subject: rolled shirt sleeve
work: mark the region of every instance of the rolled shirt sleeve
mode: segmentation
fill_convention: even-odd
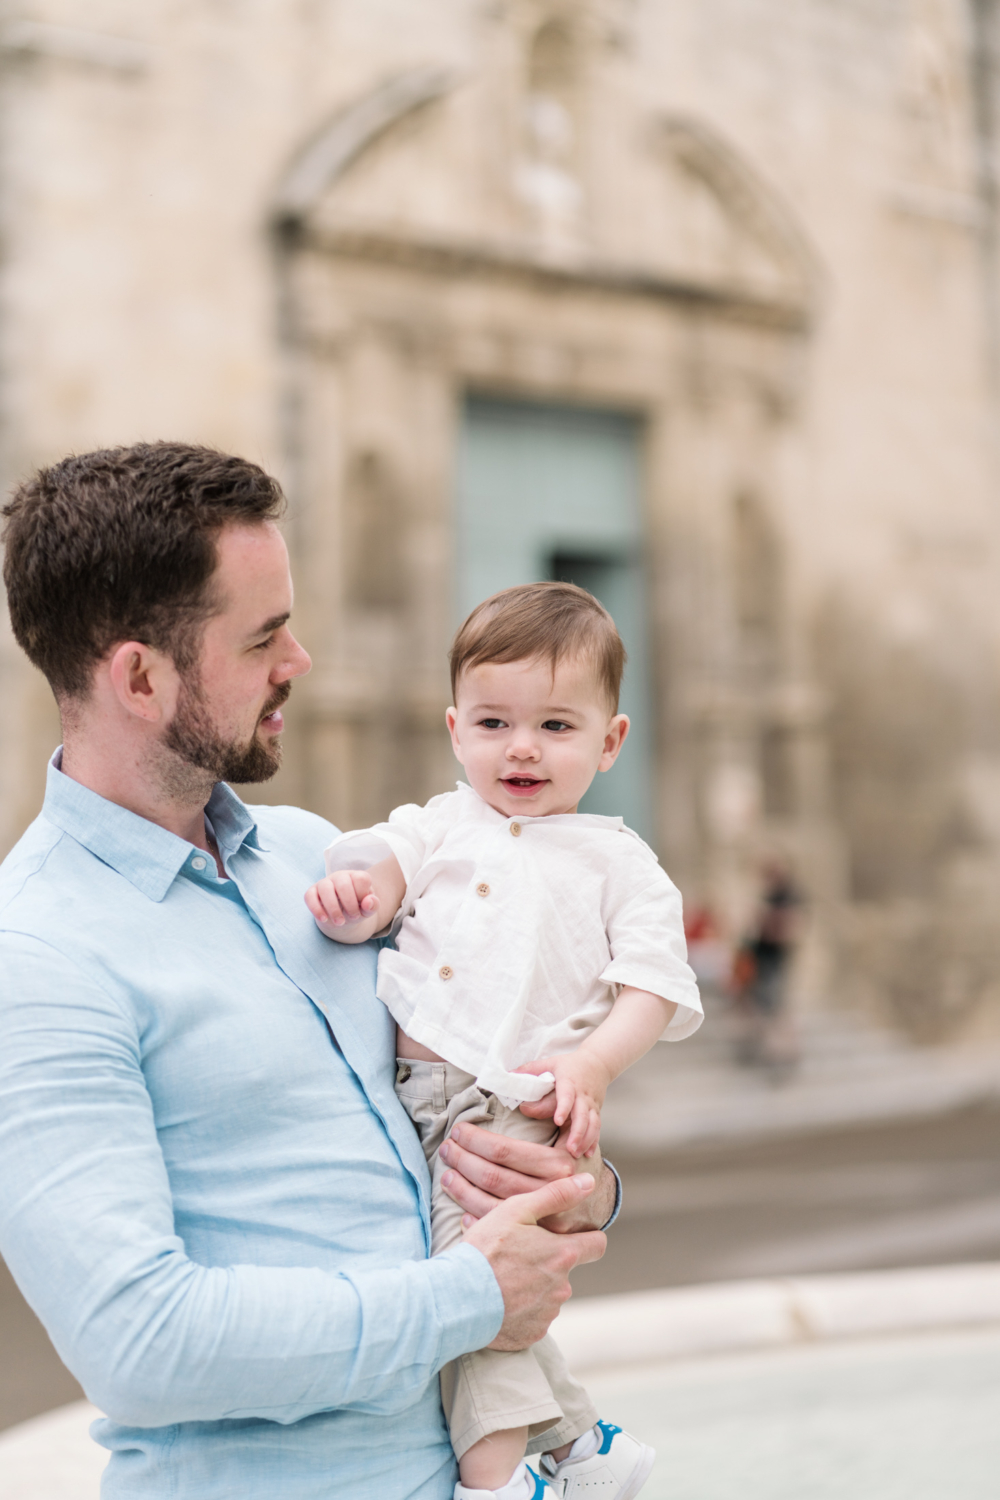
[[[661,1038],[670,1042],[685,1039],[698,1029],[704,1018],[696,977],[688,964],[680,892],[662,869],[651,860],[641,865],[642,879],[637,889],[632,885],[612,884],[606,927],[612,958],[600,976],[603,982],[620,987],[629,986],[647,991],[676,1004],[677,1008]],[[635,866],[624,867],[631,873]]]
[[[332,1271],[308,1266],[200,1265],[189,1257],[175,1227],[170,1183],[142,1068],[137,1024],[93,978],[40,938],[7,931],[0,936],[4,991],[0,1006],[0,1248],[18,1284],[91,1400],[118,1422],[150,1427],[251,1416],[287,1424],[331,1408],[392,1414],[416,1401],[435,1372],[458,1354],[488,1344],[503,1322],[502,1296],[486,1259],[470,1246],[386,1269]]]
[[[400,866],[406,886],[410,887],[417,872],[427,859],[439,836],[439,805],[444,798],[433,798],[425,807],[408,803],[393,810],[388,820],[365,829],[348,831],[339,834],[325,850],[325,862],[328,875],[340,870],[366,869],[391,855],[395,857]]]

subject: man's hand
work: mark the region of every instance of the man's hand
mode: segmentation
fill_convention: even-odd
[[[572,1202],[565,1210],[545,1217],[543,1227],[558,1234],[573,1234],[601,1228],[612,1215],[616,1197],[616,1181],[596,1150],[592,1156],[576,1160],[567,1152],[561,1138],[552,1146],[510,1138],[470,1124],[457,1125],[439,1151],[448,1168],[441,1181],[447,1192],[466,1212],[479,1220],[513,1195],[531,1193],[544,1184],[567,1179],[583,1171],[593,1176],[596,1186],[590,1195]],[[523,1107],[522,1112],[543,1118],[554,1109],[554,1093],[537,1104]]]
[[[505,1315],[500,1331],[489,1347],[507,1351],[524,1349],[544,1336],[563,1303],[572,1295],[567,1275],[578,1265],[599,1259],[606,1249],[606,1236],[597,1229],[567,1237],[555,1235],[538,1225],[540,1221],[569,1210],[593,1191],[594,1181],[587,1173],[558,1180],[532,1192],[516,1196],[478,1221],[467,1215],[464,1239],[487,1257],[503,1296]]]

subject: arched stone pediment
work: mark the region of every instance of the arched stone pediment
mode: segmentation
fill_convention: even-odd
[[[419,262],[429,268],[503,271],[613,287],[632,293],[724,304],[801,326],[815,309],[821,279],[818,262],[794,216],[737,150],[704,121],[682,116],[616,116],[612,132],[597,130],[592,109],[589,135],[601,144],[588,153],[585,141],[573,141],[559,103],[532,96],[513,100],[498,80],[427,67],[390,78],[335,114],[295,157],[274,195],[274,221],[281,231],[343,255]]]

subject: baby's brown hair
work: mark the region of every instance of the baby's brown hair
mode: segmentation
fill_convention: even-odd
[[[620,685],[628,654],[610,614],[593,595],[571,583],[549,582],[515,586],[495,594],[477,606],[458,629],[449,654],[453,700],[463,671],[484,663],[503,663],[548,658],[553,671],[563,657],[581,655],[593,662],[596,678],[614,714],[618,712]]]

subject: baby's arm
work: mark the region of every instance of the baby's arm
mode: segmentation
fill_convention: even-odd
[[[576,1051],[526,1065],[517,1071],[536,1074],[547,1070],[555,1075],[556,1107],[553,1122],[558,1128],[570,1120],[571,1127],[566,1146],[571,1155],[579,1158],[592,1152],[597,1143],[600,1130],[600,1113],[609,1084],[647,1052],[660,1037],[676,1011],[676,1004],[643,990],[625,985],[618,995],[608,1016]]]
[[[399,908],[405,892],[405,882],[400,865],[393,855],[364,870],[342,870],[320,880],[306,892],[305,900],[320,929],[327,937],[342,943],[356,944],[365,941],[388,925]]]

